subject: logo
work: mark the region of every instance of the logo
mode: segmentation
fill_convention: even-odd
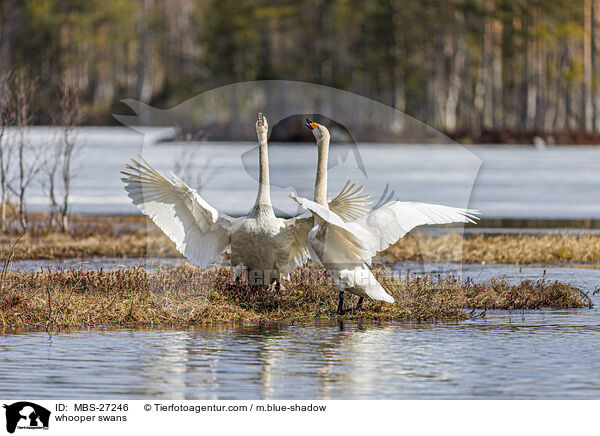
[[[34,403],[22,401],[3,406],[6,410],[6,428],[9,433],[14,433],[16,429],[48,429],[50,416],[51,412],[45,408]]]

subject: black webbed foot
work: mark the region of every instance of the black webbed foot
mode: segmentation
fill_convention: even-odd
[[[353,308],[343,309],[343,304],[339,305],[338,308],[338,314],[342,315],[345,314],[353,314],[357,312],[362,311],[364,310],[362,306],[364,298],[365,297],[359,297],[356,307]],[[343,296],[342,299],[343,301]]]

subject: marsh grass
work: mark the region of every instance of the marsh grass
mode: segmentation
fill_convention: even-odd
[[[439,236],[427,236],[417,231],[403,238],[380,255],[387,261],[411,261],[482,263],[565,263],[569,262],[590,263],[600,264],[600,235],[588,234],[573,235],[567,234],[533,235],[469,235],[464,238],[458,232]],[[72,231],[66,233],[49,230],[40,224],[36,227],[35,222],[43,222],[43,216],[34,222],[34,228],[22,238],[14,252],[14,260],[30,260],[34,259],[57,260],[69,258],[103,257],[122,258],[137,258],[148,257],[163,258],[180,257],[173,245],[159,230],[143,216],[93,217],[71,217]],[[16,235],[0,235],[0,259],[8,254]]]
[[[489,235],[477,234],[464,237],[456,232],[446,235],[434,237],[428,236],[409,236],[402,239],[382,253],[382,258],[392,261],[411,260],[420,260],[432,262],[497,263],[520,263],[524,264],[537,263],[579,262],[584,263],[600,263],[600,235],[590,234],[573,235],[569,234],[525,235]]]
[[[0,302],[2,321],[5,326],[32,326],[58,329],[66,327],[104,325],[174,325],[178,324],[287,322],[335,318],[338,294],[331,280],[322,268],[311,266],[295,270],[280,292],[275,292],[243,281],[233,282],[231,268],[217,267],[203,269],[187,266],[182,266],[152,273],[137,268],[115,271],[65,270],[34,272],[7,272],[4,278]],[[591,304],[586,294],[571,285],[543,280],[535,282],[525,281],[515,286],[499,278],[482,284],[469,281],[462,283],[457,278],[427,277],[408,277],[401,280],[393,277],[381,266],[374,269],[375,275],[396,299],[396,303],[391,304],[365,299],[364,311],[343,316],[347,318],[381,320],[462,320],[483,315],[475,310],[502,309],[524,309],[585,307]],[[347,296],[346,301],[347,306],[356,304],[355,297]]]

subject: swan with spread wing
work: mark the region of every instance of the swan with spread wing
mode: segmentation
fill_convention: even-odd
[[[126,191],[139,210],[150,218],[175,244],[177,250],[196,266],[205,267],[217,261],[226,249],[231,248],[231,262],[238,272],[248,268],[248,278],[255,284],[273,284],[279,289],[279,280],[291,270],[305,263],[309,255],[307,245],[309,231],[314,225],[314,217],[309,213],[289,219],[276,217],[271,204],[267,140],[268,126],[266,117],[259,113],[256,128],[259,145],[259,186],[255,203],[248,215],[236,218],[227,215],[211,206],[196,191],[175,175],[171,174],[172,180],[167,179],[140,156],[138,160],[132,159],[122,173]],[[340,194],[326,205],[342,219],[351,220],[358,218],[369,210],[366,196],[359,195],[361,189],[347,183]],[[315,193],[327,192],[326,175],[319,166],[315,188]]]
[[[327,203],[324,191],[315,189],[314,201],[290,194],[291,198],[298,202],[303,208],[311,212],[315,220],[315,225],[308,234],[308,249],[312,260],[321,264],[326,268],[339,290],[339,301],[337,313],[342,314],[354,309],[344,310],[344,291],[359,295],[359,300],[355,310],[361,310],[364,296],[393,303],[394,299],[385,290],[373,275],[369,267],[374,256],[394,243],[414,228],[421,225],[475,222],[477,211],[434,204],[411,202],[390,201],[354,219],[344,219]],[[326,127],[308,120],[306,126],[312,130],[320,150],[328,150],[330,136]],[[326,162],[324,166],[318,165],[317,180],[319,177],[319,170],[326,173]]]

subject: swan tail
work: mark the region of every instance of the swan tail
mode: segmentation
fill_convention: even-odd
[[[377,280],[365,263],[362,264],[353,268],[346,268],[339,270],[339,279],[336,284],[341,288],[344,288],[358,295],[364,295],[376,300],[381,300],[392,304],[395,300],[383,287]]]

